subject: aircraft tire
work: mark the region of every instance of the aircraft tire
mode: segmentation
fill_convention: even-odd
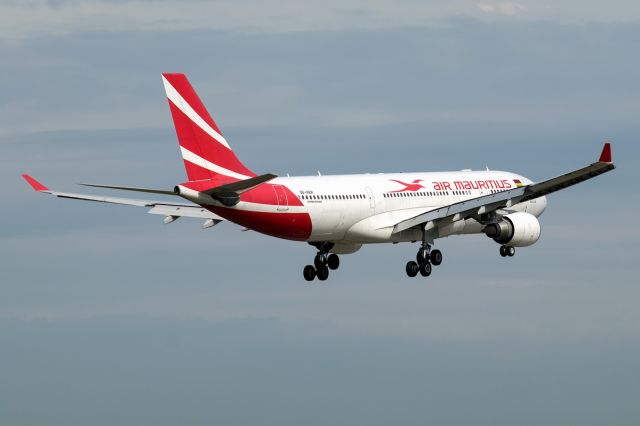
[[[316,269],[311,265],[306,265],[303,270],[303,275],[306,281],[313,281],[316,276]]]
[[[416,277],[420,269],[418,265],[415,261],[408,261],[406,265],[406,274],[410,277]]]
[[[340,264],[340,260],[338,255],[334,253],[333,253],[328,256],[328,260],[327,262],[329,269],[333,270],[337,270],[338,269]]]
[[[326,281],[329,275],[329,269],[325,266],[324,265],[316,271],[317,277],[320,281]]]
[[[441,264],[443,259],[442,253],[441,251],[436,249],[432,251],[430,256],[431,262],[434,266],[437,266]]]
[[[426,262],[421,265],[420,266],[420,273],[423,277],[427,277],[431,275],[432,269],[432,267],[430,263],[428,262]]]

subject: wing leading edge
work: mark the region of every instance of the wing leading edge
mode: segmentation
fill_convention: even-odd
[[[577,184],[615,169],[612,159],[610,143],[605,143],[602,152],[598,161],[580,169],[537,183],[476,198],[438,208],[397,223],[394,227],[393,234],[418,226],[425,226],[425,230],[431,229],[440,224],[448,222],[452,222],[489,213],[502,208],[508,208],[516,204],[537,198]]]

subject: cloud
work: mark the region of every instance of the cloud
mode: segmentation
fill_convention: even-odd
[[[520,4],[511,2],[501,2],[497,3],[481,3],[477,5],[480,10],[485,13],[490,14],[496,14],[508,16],[512,16],[523,13],[526,11],[525,7]]]
[[[639,36],[640,26],[606,24],[586,33],[582,27],[542,22],[520,22],[515,29],[512,22],[486,22],[473,19],[452,20],[447,28],[414,28],[248,35],[227,31],[203,30],[199,31],[97,32],[35,39],[20,45],[0,44],[4,77],[0,83],[0,137],[39,131],[139,128],[171,128],[159,74],[166,70],[186,71],[207,106],[222,128],[285,126],[364,129],[374,126],[401,126],[421,122],[425,128],[434,128],[433,123],[459,122],[501,125],[535,121],[573,129],[602,124],[607,132],[597,138],[614,137],[610,123],[633,122],[640,106],[636,81],[637,58],[622,46]],[[616,78],[599,83],[615,69]]]
[[[467,1],[459,0],[451,2],[439,1],[424,4],[402,1],[394,5],[385,1],[354,0],[346,7],[342,1],[334,0],[323,2],[301,2],[290,0],[278,0],[266,2],[256,0],[234,1],[227,0],[212,2],[197,0],[172,1],[162,0],[151,2],[147,0],[113,1],[90,0],[84,1],[59,1],[36,0],[28,2],[11,2],[0,5],[0,41],[48,35],[57,35],[83,31],[175,31],[201,29],[228,30],[277,33],[297,31],[321,31],[351,28],[379,28],[410,25],[422,25],[442,17],[474,12]],[[412,9],[409,14],[406,5]]]
[[[279,33],[303,31],[330,31],[350,29],[372,29],[443,25],[448,18],[465,16],[491,20],[506,16],[559,20],[564,22],[587,21],[628,21],[640,18],[640,6],[628,0],[617,0],[621,5],[615,7],[609,3],[592,5],[575,4],[576,0],[557,0],[552,7],[540,4],[537,0],[506,1],[440,0],[421,2],[410,0],[352,0],[347,3],[340,0],[329,0],[321,2],[302,2],[295,0],[273,0],[268,2],[257,0],[224,0],[220,1],[188,0],[176,1],[162,0],[31,0],[2,2],[0,6],[0,41],[13,41],[43,36],[67,34],[85,31],[107,31],[112,32],[139,31],[229,30],[247,33]]]

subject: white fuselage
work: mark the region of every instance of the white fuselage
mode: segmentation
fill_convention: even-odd
[[[524,185],[532,183],[529,179],[513,173],[498,171],[457,171],[451,172],[404,173],[290,177],[276,179],[272,183],[285,186],[302,201],[303,206],[287,208],[309,213],[313,225],[309,241],[330,241],[356,244],[415,241],[421,238],[420,230],[412,229],[393,234],[393,225],[433,209],[515,187],[517,181]],[[480,233],[482,226],[472,218],[448,224],[442,224],[431,231],[429,238],[433,239],[456,234]],[[546,199],[542,197],[510,207],[509,211],[523,211],[537,216],[541,215],[546,206]],[[238,204],[237,208],[249,207]]]

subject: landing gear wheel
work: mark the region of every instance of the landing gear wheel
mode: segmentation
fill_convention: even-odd
[[[323,256],[319,253],[315,255],[314,261],[314,265],[317,270],[318,270],[325,266],[325,261],[324,256]]]
[[[316,274],[317,272],[317,277],[320,281],[324,281],[328,278],[329,274],[329,270],[326,266],[322,266],[322,267],[317,269]]]
[[[313,281],[316,276],[316,269],[311,265],[306,265],[303,270],[303,275],[306,281]]]
[[[406,274],[410,277],[416,277],[420,269],[418,265],[415,261],[408,261],[406,265]]]
[[[337,254],[333,253],[328,256],[327,264],[329,268],[329,269],[334,270],[338,269],[340,262],[340,260]]]
[[[515,255],[515,248],[511,246],[507,246],[505,251],[507,255],[507,256],[512,257]]]
[[[502,257],[506,257],[507,255],[507,250],[506,246],[501,246],[499,250],[500,254]]]
[[[426,262],[421,265],[420,266],[420,273],[423,277],[427,277],[431,275],[432,270],[432,266],[430,263]]]
[[[436,249],[431,252],[430,258],[431,262],[434,266],[439,266],[442,262],[443,257],[441,251]]]

